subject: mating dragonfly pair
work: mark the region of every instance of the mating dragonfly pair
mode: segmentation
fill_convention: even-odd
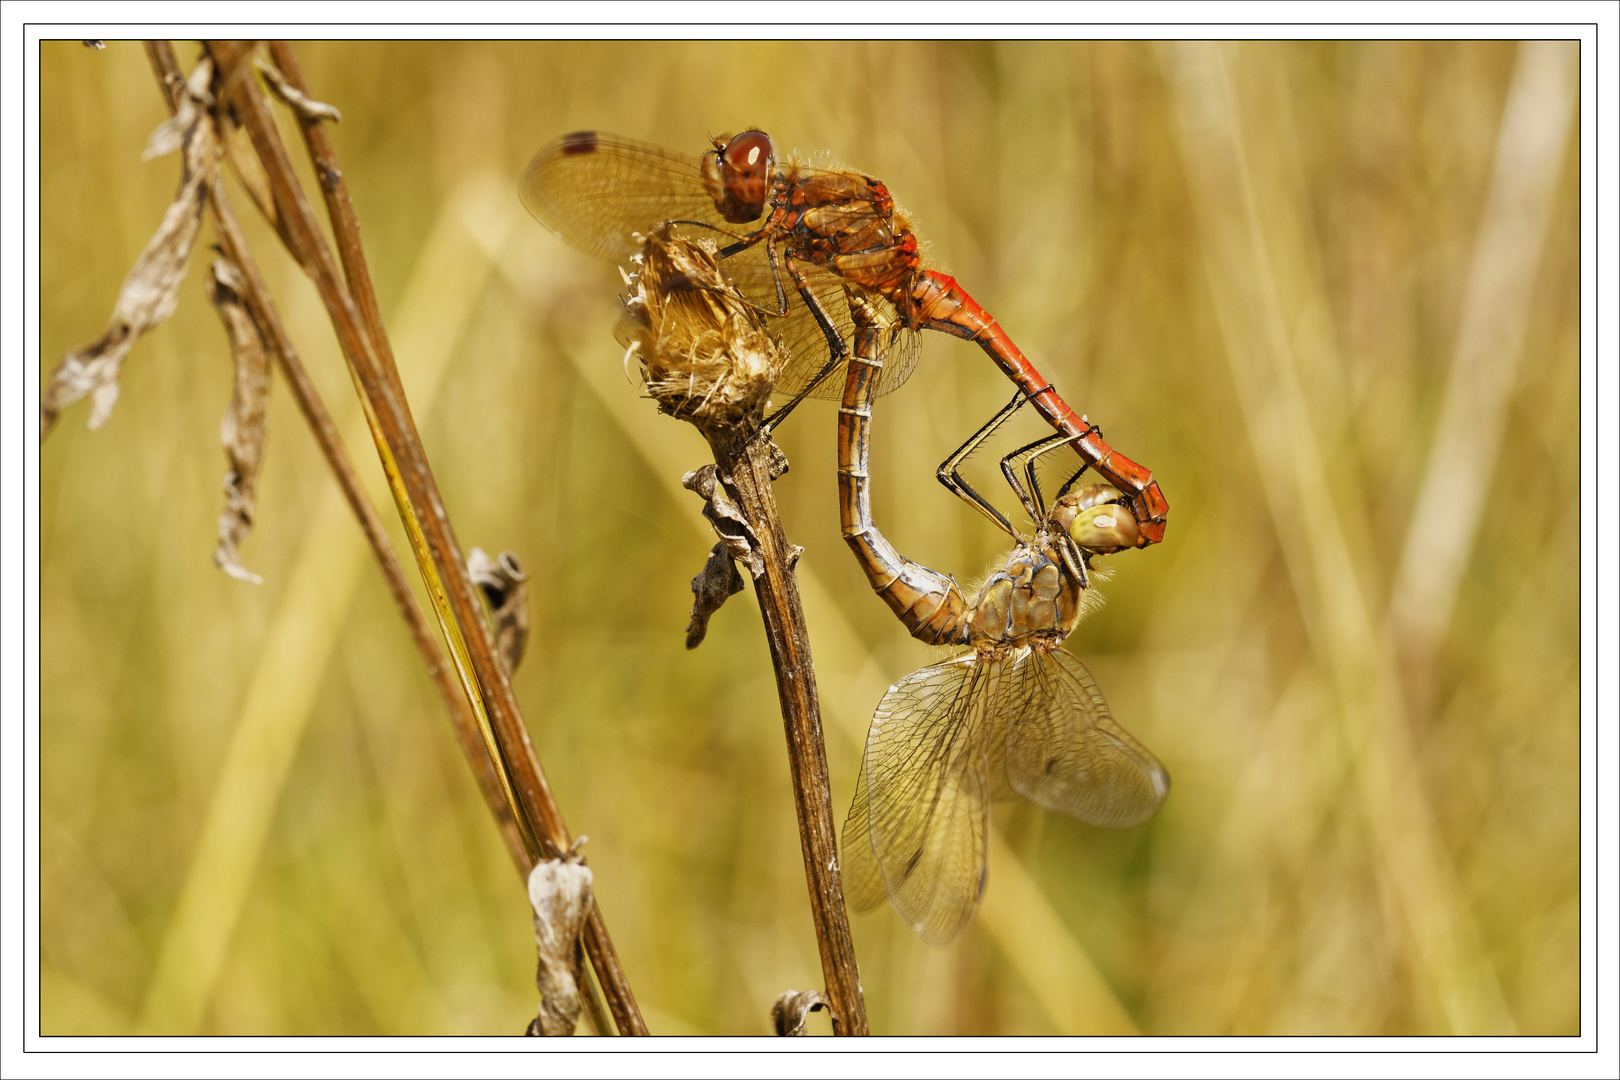
[[[845,893],[855,910],[874,909],[886,896],[920,936],[937,945],[954,940],[974,914],[985,890],[989,805],[1014,794],[1096,825],[1129,826],[1150,818],[1169,790],[1163,765],[1117,724],[1084,664],[1060,647],[1091,600],[1091,558],[1162,539],[1168,507],[1149,471],[1110,448],[1096,427],[1074,413],[989,315],[948,276],[921,266],[917,241],[884,185],[859,173],[780,162],[766,133],[751,129],[696,157],[593,131],[566,135],[539,152],[522,180],[522,201],[540,222],[585,253],[624,263],[640,248],[644,234],[661,222],[720,241],[719,265],[740,295],[765,316],[790,357],[775,386],[791,398],[766,424],[777,424],[806,396],[841,398],[838,432],[842,531],[874,587],[913,635],[930,643],[968,645],[971,651],[914,673],[892,686],[876,709],[841,846]],[[1019,388],[1012,401],[939,467],[940,481],[1013,538],[1014,550],[969,601],[952,578],[901,557],[872,523],[867,469],[872,400],[904,383],[917,361],[917,333],[926,328],[975,341]],[[1030,403],[1057,433],[1002,458],[1002,471],[1035,526],[1027,536],[960,477],[961,463],[1024,403]],[[1077,451],[1083,463],[1048,505],[1037,479],[1036,460],[1065,445]],[[1108,482],[1074,489],[1088,467]]]

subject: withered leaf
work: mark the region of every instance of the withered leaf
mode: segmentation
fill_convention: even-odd
[[[775,481],[788,472],[790,467],[788,459],[779,446],[773,441],[769,441],[766,448],[768,477],[771,481]]]
[[[60,411],[89,394],[93,399],[89,427],[97,430],[105,423],[118,397],[120,369],[134,341],[167,319],[177,306],[178,294],[198,232],[207,191],[218,174],[219,142],[215,125],[209,110],[212,63],[204,58],[181,89],[176,115],[155,130],[148,144],[147,156],[183,148],[181,184],[163,220],[125,279],[107,329],[99,338],[62,356],[40,404],[41,441],[48,435]]]
[[[582,838],[566,856],[539,861],[529,875],[528,888],[533,912],[538,957],[537,986],[542,997],[539,1013],[526,1033],[553,1036],[574,1034],[581,1006],[582,954],[579,936],[592,905],[592,873],[577,850]]]
[[[489,609],[489,620],[492,634],[509,676],[516,670],[524,655],[530,628],[527,589],[528,576],[514,552],[504,551],[497,559],[491,559],[481,548],[473,547],[466,560],[469,576],[484,596]]]
[[[752,576],[757,579],[765,573],[763,557],[757,549],[758,539],[739,508],[726,491],[715,465],[709,464],[685,474],[682,479],[682,486],[704,498],[703,514],[711,523],[731,557],[747,566]]]
[[[262,579],[240,565],[237,548],[251,530],[255,512],[256,483],[266,444],[270,372],[265,338],[243,296],[245,288],[240,268],[222,255],[213,263],[207,284],[208,294],[225,325],[234,361],[235,376],[231,401],[221,422],[220,435],[229,466],[224,482],[226,504],[218,520],[219,539],[214,554],[215,565],[234,578],[259,584]]]
[[[771,1011],[773,1029],[778,1036],[801,1036],[805,1034],[805,1024],[810,1013],[819,1009],[825,1009],[831,1014],[831,1007],[822,994],[815,991],[785,991],[776,999]]]
[[[717,542],[711,550],[704,567],[690,582],[694,600],[685,642],[687,649],[694,649],[704,640],[709,619],[729,597],[741,591],[744,585],[724,542]]]

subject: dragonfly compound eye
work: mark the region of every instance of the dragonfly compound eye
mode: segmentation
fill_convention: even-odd
[[[726,221],[739,224],[753,221],[761,215],[770,192],[774,171],[774,148],[769,136],[761,131],[750,129],[729,140],[718,152],[719,192],[712,183],[709,191],[715,199],[717,208]]]
[[[1117,503],[1099,503],[1079,512],[1070,528],[1070,534],[1080,548],[1099,554],[1105,554],[1135,546],[1139,536],[1136,519],[1124,506]]]

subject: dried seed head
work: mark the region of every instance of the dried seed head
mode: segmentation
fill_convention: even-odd
[[[718,264],[714,242],[677,235],[668,223],[653,227],[626,278],[630,291],[625,298],[619,337],[639,364],[649,392],[664,412],[693,422],[709,436],[722,432],[750,430],[758,423],[787,355],[766,329],[763,315],[736,292]]]

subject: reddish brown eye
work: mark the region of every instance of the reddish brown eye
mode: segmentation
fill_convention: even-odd
[[[744,131],[728,142],[720,153],[724,194],[719,206],[722,216],[729,222],[741,224],[760,217],[769,194],[774,172],[774,148],[768,135],[761,130]]]

